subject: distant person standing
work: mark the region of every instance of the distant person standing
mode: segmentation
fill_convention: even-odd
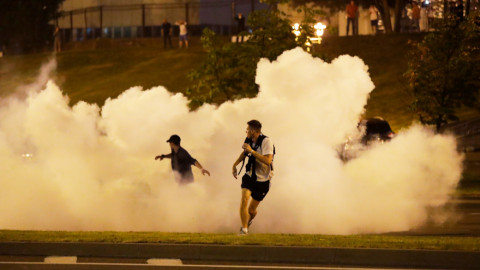
[[[237,179],[237,171],[236,166],[248,156],[249,158],[246,167],[246,172],[242,179],[241,187],[242,191],[240,210],[241,226],[239,235],[244,235],[248,234],[248,229],[252,221],[257,214],[257,207],[267,194],[270,188],[270,181],[273,176],[273,166],[274,146],[272,140],[261,132],[262,124],[256,120],[252,120],[247,123],[247,138],[242,146],[243,150],[233,165],[232,172],[233,176]]]
[[[458,21],[463,21],[464,17],[464,10],[463,1],[459,0],[457,0],[454,9],[455,15]]]
[[[348,37],[350,23],[352,26],[352,35],[357,35],[357,12],[358,8],[353,0],[351,0],[349,4],[346,7],[347,19],[347,23],[346,34]]]
[[[193,165],[201,170],[202,174],[210,176],[210,172],[202,167],[202,165],[195,159],[182,147],[180,145],[181,138],[177,135],[172,135],[167,141],[170,145],[171,153],[166,155],[164,154],[155,157],[155,160],[167,158],[171,158],[171,165],[174,172],[176,181],[180,184],[186,184],[194,182],[194,178],[193,173],[191,167]]]
[[[179,27],[179,47],[182,48],[183,46],[184,43],[185,45],[185,47],[188,48],[187,27],[187,22],[182,20],[176,23]]]
[[[420,30],[420,23],[419,25],[420,19],[420,8],[416,2],[413,2],[412,5],[412,19],[414,23],[415,29],[413,30],[419,32]]]
[[[378,26],[379,12],[375,5],[371,4],[373,5],[370,5],[369,10],[371,26],[372,34],[375,35],[378,31]]]
[[[240,36],[240,33],[244,31],[245,31],[245,18],[242,13],[238,13],[238,14],[234,19],[236,20],[237,24],[237,33],[236,42],[238,43],[240,39],[240,42],[243,42],[243,36]]]
[[[428,7],[426,4],[422,3],[420,7],[420,20],[419,24],[420,28],[420,31],[425,32],[423,31],[428,31]]]
[[[167,42],[168,40],[169,47],[172,48],[172,42],[170,32],[171,28],[171,24],[166,20],[168,19],[164,19],[162,25],[162,32],[164,43],[164,48],[167,48]]]
[[[61,34],[60,29],[57,25],[54,32],[54,52],[61,52]]]

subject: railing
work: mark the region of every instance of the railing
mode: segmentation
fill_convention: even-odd
[[[236,12],[241,12],[246,15],[253,10],[266,8],[266,4],[260,4],[258,0],[245,0],[225,1],[213,0],[182,3],[139,4],[119,5],[105,5],[72,10],[62,11],[56,22],[60,29],[63,42],[78,41],[100,38],[161,37],[161,24],[165,18],[174,26],[174,21],[183,20],[188,22],[188,29],[189,35],[199,35],[204,27],[209,27],[218,34],[230,35],[235,33],[235,23],[233,19]],[[178,34],[178,27],[173,27],[173,35]]]

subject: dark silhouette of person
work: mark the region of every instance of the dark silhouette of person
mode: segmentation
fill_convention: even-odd
[[[60,29],[57,25],[54,32],[54,52],[61,52],[61,34]]]
[[[167,39],[168,41],[169,47],[172,48],[172,42],[170,34],[171,26],[171,24],[166,20],[168,19],[164,19],[162,25],[162,32],[164,43],[164,48],[167,48]]]
[[[237,22],[237,35],[236,42],[238,43],[240,38],[240,42],[243,42],[243,36],[240,36],[240,33],[244,31],[245,31],[245,18],[242,13],[238,13],[238,14],[235,18],[235,19]]]
[[[347,19],[347,23],[346,34],[348,37],[350,23],[352,26],[352,35],[357,35],[357,13],[358,7],[356,6],[354,1],[352,0],[346,7]]]
[[[454,9],[454,13],[458,21],[463,21],[464,17],[464,9],[463,2],[461,0],[457,0]]]
[[[170,145],[171,153],[166,155],[164,154],[155,157],[155,160],[167,158],[171,158],[171,165],[175,175],[176,181],[180,184],[186,184],[194,182],[194,178],[191,166],[194,166],[200,169],[203,175],[208,174],[210,177],[210,172],[202,167],[202,165],[185,150],[180,144],[181,138],[177,135],[172,135],[167,141]]]

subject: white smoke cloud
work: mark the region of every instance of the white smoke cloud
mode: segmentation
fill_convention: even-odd
[[[401,132],[390,143],[374,146],[346,164],[339,159],[335,149],[356,127],[373,86],[364,62],[357,57],[341,56],[329,64],[314,58],[298,48],[284,53],[275,62],[259,61],[257,79],[260,89],[259,97],[224,103],[218,107],[206,105],[193,112],[189,111],[186,98],[180,94],[173,95],[161,86],[143,91],[141,87],[130,88],[116,98],[107,100],[102,108],[82,101],[69,107],[67,98],[52,80],[45,84],[41,78],[37,84],[29,85],[26,97],[12,97],[1,100],[0,121],[0,229],[81,230],[146,230],[202,232],[236,232],[239,225],[240,180],[235,180],[231,174],[232,165],[242,150],[247,120],[258,119],[263,123],[263,132],[271,137],[276,147],[275,172],[270,192],[261,204],[252,232],[348,234],[407,230],[419,226],[428,219],[428,208],[442,206],[460,179],[462,158],[456,151],[456,143],[453,137],[435,134],[417,125]],[[196,183],[180,187],[175,183],[169,160],[155,161],[154,156],[171,152],[166,140],[173,134],[180,134],[184,148],[212,173],[210,177],[201,175],[198,169],[193,167]],[[41,74],[47,73],[56,66],[50,63]]]

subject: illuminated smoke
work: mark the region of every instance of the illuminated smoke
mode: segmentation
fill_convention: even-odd
[[[259,61],[257,79],[260,89],[259,97],[224,103],[218,107],[206,105],[193,112],[189,111],[186,98],[180,94],[170,94],[163,86],[145,90],[140,87],[130,88],[116,98],[107,100],[102,108],[83,102],[68,107],[68,99],[52,81],[28,86],[27,96],[4,98],[0,110],[0,229],[80,230],[142,230],[202,232],[236,232],[239,226],[240,179],[236,181],[231,174],[232,165],[242,150],[247,120],[258,119],[263,123],[263,132],[271,137],[276,147],[275,174],[270,192],[260,205],[258,215],[251,228],[251,232],[349,234],[407,230],[419,226],[428,219],[428,209],[444,204],[460,179],[462,157],[456,151],[454,137],[434,134],[418,125],[402,131],[390,143],[378,145],[360,154],[358,158],[345,164],[339,159],[336,150],[348,134],[353,133],[373,86],[364,62],[357,57],[341,56],[329,64],[314,58],[299,48],[284,53],[276,62]],[[184,146],[212,175],[204,177],[197,168],[193,168],[196,183],[184,186],[176,185],[169,160],[155,161],[154,156],[171,152],[167,140],[171,134],[180,134]],[[42,74],[53,68],[51,63]]]

